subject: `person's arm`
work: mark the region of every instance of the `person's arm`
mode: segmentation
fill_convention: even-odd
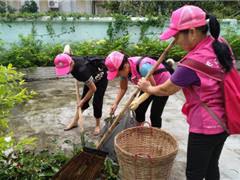
[[[123,78],[125,79],[120,79],[120,87],[118,92],[117,97],[112,107],[111,108],[111,112],[109,113],[113,114],[117,108],[118,105],[125,94],[128,88],[128,82],[127,78]]]
[[[150,93],[148,93],[144,92],[143,94],[130,104],[129,108],[132,110],[136,110],[139,105],[147,99],[150,95]],[[141,76],[144,77],[147,75],[152,68],[152,65],[150,63],[147,63],[143,64],[141,68],[139,70]],[[149,78],[149,80],[152,86],[156,86],[156,83],[152,75]]]
[[[201,85],[201,82],[198,76],[194,70],[188,68],[183,66],[179,66],[167,81],[161,85],[153,87],[143,78],[139,81],[138,86],[139,88],[145,92],[151,93],[158,96],[168,96],[173,94],[183,88],[187,88],[192,85],[199,86]]]
[[[188,68],[183,66],[179,66],[167,81],[163,84],[155,87],[150,85],[150,83],[143,78],[138,82],[138,87],[142,90],[146,92],[151,93],[158,96],[168,96],[173,94],[183,88],[187,88],[192,85],[199,86],[201,85],[201,83],[200,79],[194,70]]]
[[[129,108],[132,110],[136,110],[140,104],[146,100],[151,94],[146,92],[143,93],[143,94],[130,104]],[[150,76],[149,81],[150,82],[152,86],[156,86],[156,83],[153,77],[154,76]]]
[[[168,96],[176,93],[177,92],[182,89],[182,87],[177,85],[173,84],[169,78],[165,83],[164,83],[160,85],[156,86],[152,86],[149,81],[148,82],[145,78],[141,78],[143,79],[139,80],[137,87],[143,91],[148,93],[153,94],[157,96]]]
[[[87,88],[88,86],[89,90],[86,95],[85,95],[83,99],[82,98],[78,106],[81,107],[82,107],[85,102],[92,97],[95,92],[97,89],[93,81],[91,82],[88,84],[87,83]]]

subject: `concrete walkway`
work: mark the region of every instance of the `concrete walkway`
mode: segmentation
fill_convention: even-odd
[[[31,100],[15,108],[11,113],[11,119],[9,131],[13,131],[17,140],[24,137],[33,138],[38,138],[35,142],[36,144],[35,149],[39,151],[48,148],[52,153],[62,149],[67,154],[72,154],[73,146],[81,142],[80,137],[80,128],[75,128],[70,131],[63,131],[63,128],[73,119],[76,109],[76,99],[74,79],[72,78],[67,78],[65,79],[27,82],[27,86],[28,90],[35,90],[38,94]],[[179,143],[179,150],[176,158],[174,162],[170,180],[185,180],[186,154],[188,130],[188,125],[184,117],[181,112],[181,108],[184,102],[184,98],[182,92],[178,92],[177,94],[171,96],[168,101],[164,111],[163,118],[164,120],[162,129],[168,132],[177,138]],[[220,161],[221,179],[224,180],[240,180],[240,140],[239,136],[232,136],[227,139]],[[103,118],[100,125],[104,126],[104,119],[108,117],[110,108],[114,101],[118,90],[118,82],[114,80],[115,81],[110,81],[104,99]],[[85,139],[96,144],[98,143],[98,137],[93,136],[93,133],[95,121],[92,115],[92,107],[91,107],[85,111],[83,115],[85,135]],[[124,98],[121,102],[116,112],[118,114],[136,89],[135,85],[129,84],[129,88]],[[80,84],[80,92],[81,94],[83,84]],[[146,118],[149,120],[149,110]]]

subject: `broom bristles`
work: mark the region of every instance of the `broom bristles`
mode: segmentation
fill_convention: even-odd
[[[101,156],[97,155],[94,153],[89,153],[82,151],[80,151],[80,152],[73,157],[73,158],[68,161],[66,165],[65,165],[56,173],[52,179],[53,180],[61,180],[72,179],[81,180],[94,179],[98,174],[101,170],[102,168],[106,157]]]
[[[86,154],[83,154],[85,153],[81,151],[79,152],[63,166],[55,175],[52,179],[52,180],[59,179],[57,180],[65,179],[72,175],[74,171],[76,171],[75,167],[76,168],[83,166],[86,162],[87,161]]]
[[[105,159],[105,158],[95,155],[91,155],[93,156],[91,160],[89,160],[89,164],[87,165],[85,166],[87,166],[82,172],[77,175],[76,179],[79,180],[91,180],[97,177],[97,176],[102,169]]]

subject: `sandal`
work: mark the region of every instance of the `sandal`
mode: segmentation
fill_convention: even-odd
[[[95,136],[99,135],[101,130],[100,126],[96,126],[94,130],[94,136]]]
[[[68,126],[64,128],[64,131],[68,131],[74,128],[78,127],[78,125],[73,125],[75,126],[69,126],[71,127]]]

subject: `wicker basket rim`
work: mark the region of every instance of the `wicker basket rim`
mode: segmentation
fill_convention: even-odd
[[[176,138],[172,135],[166,131],[165,130],[154,127],[151,127],[151,128],[156,131],[160,131],[166,134],[172,138],[175,140],[173,141],[176,141],[178,145],[178,142]],[[133,129],[137,129],[140,127],[130,127],[132,128],[128,128],[118,133],[115,137],[115,139],[118,135],[119,136],[127,131],[129,131]],[[144,126],[141,128],[150,128],[150,127]]]
[[[154,131],[157,131],[162,132],[171,137],[175,143],[176,147],[175,148],[171,153],[164,155],[159,156],[155,156],[153,157],[159,159],[162,158],[166,158],[168,156],[173,156],[171,155],[176,154],[179,148],[179,145],[177,140],[174,136],[167,132],[161,129],[153,127],[151,127]],[[131,130],[136,129],[140,127],[131,127],[133,128],[128,128],[120,132],[115,136],[114,140],[114,144],[116,147],[117,148],[124,154],[128,156],[134,157],[134,154],[128,152],[119,146],[116,141],[117,138],[127,131],[133,131]],[[150,127],[144,126],[141,128],[150,128]]]

